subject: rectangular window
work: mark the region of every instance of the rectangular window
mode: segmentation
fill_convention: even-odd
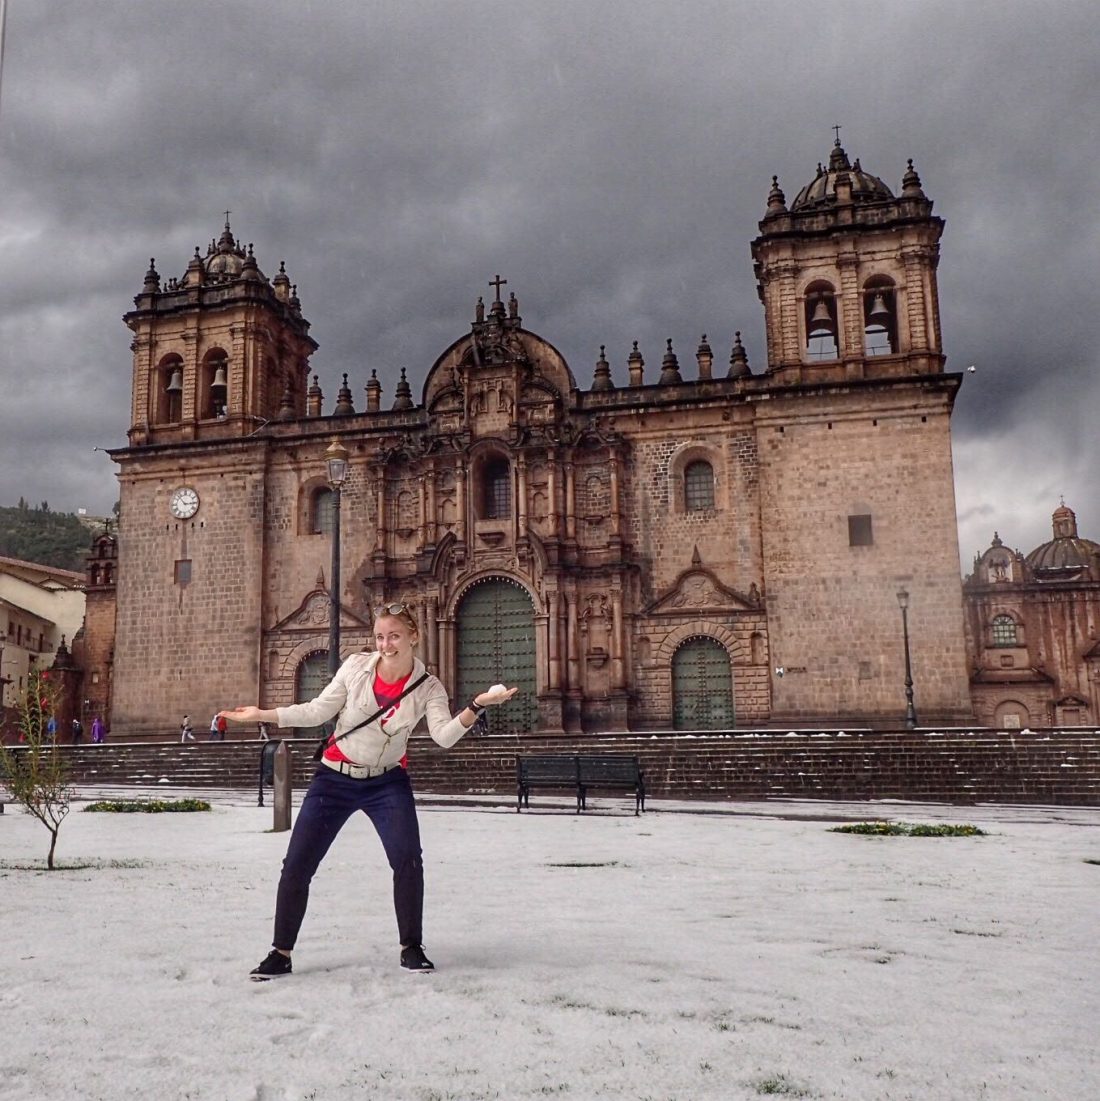
[[[177,560],[175,563],[174,580],[177,585],[184,586],[190,584],[192,577],[192,564],[191,560]]]
[[[873,545],[872,515],[848,515],[849,546],[868,546]]]

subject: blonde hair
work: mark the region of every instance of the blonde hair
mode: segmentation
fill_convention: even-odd
[[[374,618],[375,624],[382,618],[388,617],[397,619],[403,623],[415,634],[419,637],[419,626],[413,612],[413,606],[409,604],[396,602],[384,605],[375,611]]]

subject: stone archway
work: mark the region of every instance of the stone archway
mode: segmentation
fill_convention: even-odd
[[[536,674],[535,610],[528,592],[517,583],[498,577],[489,577],[473,585],[461,598],[456,612],[456,708],[465,704],[472,696],[496,683],[519,686],[518,694],[504,706],[490,708],[485,714],[490,734],[524,734],[536,729],[539,717]]]

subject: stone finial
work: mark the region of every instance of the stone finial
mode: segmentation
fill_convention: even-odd
[[[731,352],[729,369],[727,377],[732,378],[745,377],[751,374],[746,351],[742,344],[740,331],[736,331],[734,344]]]
[[[288,301],[290,289],[290,280],[285,269],[285,261],[280,261],[279,270],[272,280],[272,284],[277,299],[284,302]]]
[[[307,392],[307,416],[312,417],[318,417],[322,415],[323,399],[323,395],[321,387],[319,386],[318,375],[314,374],[312,377],[312,382]]]
[[[603,391],[615,389],[611,379],[610,366],[605,355],[605,345],[600,345],[600,357],[596,362],[592,387],[592,391]]]
[[[348,375],[344,372],[342,385],[339,390],[333,415],[340,416],[351,415],[355,412],[352,399],[352,395],[348,383]]]
[[[284,384],[281,396],[279,409],[277,415],[277,420],[287,420],[296,418],[296,413],[294,407],[293,396],[289,373],[284,380]]]
[[[291,292],[288,301],[288,306],[293,313],[300,315],[301,311],[301,304],[297,294],[297,284],[291,285]]]
[[[366,386],[366,412],[376,412],[380,411],[381,385],[377,378],[376,369],[372,369],[370,378]]]
[[[411,387],[407,380],[404,366],[400,373],[400,378],[395,390],[395,399],[393,407],[394,411],[408,410],[414,408],[414,404],[411,397]]]
[[[767,199],[767,215],[773,215],[787,212],[785,200],[785,194],[779,186],[777,176],[773,175],[772,182],[772,186]]]
[[[914,167],[911,157],[907,162],[907,169],[902,179],[902,197],[924,198],[920,177]]]
[[[666,351],[662,361],[662,369],[658,384],[666,385],[682,382],[677,359],[672,347],[672,339],[668,337]]]
[[[155,268],[155,258],[150,258],[149,267],[144,278],[143,289],[143,293],[156,293],[160,291],[160,278],[158,273]]]
[[[250,281],[259,281],[261,277],[259,271],[257,262],[254,255],[253,244],[249,243],[246,255],[242,265],[241,278]]]
[[[644,360],[642,355],[639,350],[638,341],[634,341],[632,350],[628,358],[629,384],[632,387],[643,385]]]
[[[188,265],[187,271],[184,277],[184,283],[188,286],[197,286],[202,284],[204,280],[205,271],[202,259],[200,253],[199,246],[195,246],[194,254]]]
[[[484,322],[485,318],[485,309],[483,297],[479,295],[475,308],[475,322]]]
[[[697,348],[696,355],[700,380],[710,380],[712,376],[713,354],[705,333],[704,333]]]
[[[510,292],[508,303],[508,315],[510,319],[518,319],[519,315],[519,307],[518,300],[514,292]]]

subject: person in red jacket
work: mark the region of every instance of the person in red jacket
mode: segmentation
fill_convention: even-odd
[[[374,622],[375,651],[350,655],[318,697],[306,703],[270,709],[247,706],[221,712],[230,722],[275,722],[281,727],[311,727],[336,717],[336,725],[305,796],[288,845],[277,894],[272,951],[250,974],[260,981],[292,973],[291,957],[306,911],[311,880],[342,826],[356,810],[365,811],[378,833],[393,873],[393,892],[403,968],[412,972],[430,972],[435,968],[422,949],[423,864],[415,802],[404,762],[410,734],[423,717],[435,742],[449,749],[469,730],[486,707],[507,702],[519,689],[496,685],[476,696],[452,717],[447,691],[414,654],[420,632],[409,605],[392,603],[379,610]],[[358,729],[354,728],[378,711],[380,716]]]

